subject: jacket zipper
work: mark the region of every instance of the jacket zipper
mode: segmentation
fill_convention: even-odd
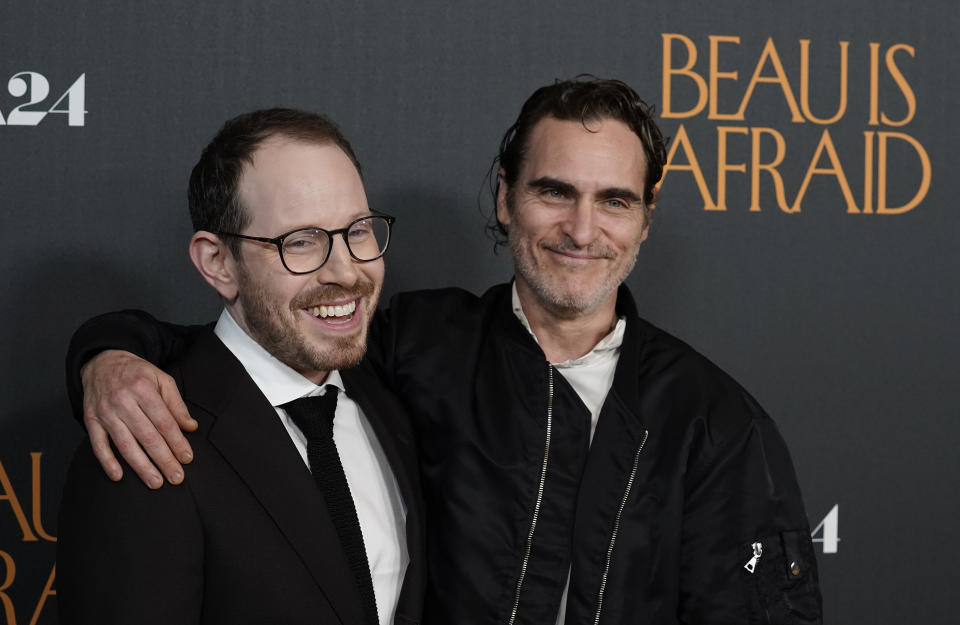
[[[548,395],[546,421],[546,437],[541,472],[535,505],[526,543],[525,551],[520,573],[517,581],[514,601],[508,623],[514,625],[517,616],[522,586],[528,566],[534,534],[538,519],[542,501],[548,464],[552,430],[552,421],[554,390],[554,371],[553,366],[548,364]]]
[[[635,454],[632,469],[617,512],[607,552],[605,565],[601,580],[597,603],[597,607],[593,621],[594,625],[598,625],[601,615],[603,600],[611,564],[614,547],[617,536],[622,515],[633,485],[638,468],[639,458],[647,440],[649,434],[648,430],[644,430],[643,438]]]

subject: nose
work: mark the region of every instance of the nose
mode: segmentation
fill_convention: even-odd
[[[326,284],[336,284],[346,287],[351,287],[358,281],[359,271],[356,261],[351,256],[342,236],[334,236],[329,256],[327,260],[316,273],[317,280]]]
[[[579,198],[576,204],[568,212],[561,226],[563,233],[568,236],[577,247],[585,247],[594,241],[597,237],[597,218],[595,206],[588,198]]]

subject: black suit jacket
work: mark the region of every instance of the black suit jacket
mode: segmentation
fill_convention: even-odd
[[[70,470],[60,511],[58,554],[58,598],[62,623],[139,624],[221,623],[226,624],[362,624],[362,601],[320,492],[274,410],[237,360],[208,329],[171,370],[192,416],[201,424],[189,437],[195,456],[182,485],[150,492],[128,467],[120,484],[107,480],[85,441],[81,444]],[[341,372],[347,393],[359,404],[372,426],[394,473],[407,510],[406,531],[410,560],[396,612],[395,624],[408,624],[420,621],[425,583],[423,514],[414,439],[403,407],[380,383],[367,364]]]

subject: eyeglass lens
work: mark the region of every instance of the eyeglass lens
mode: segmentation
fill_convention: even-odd
[[[305,229],[290,234],[283,240],[282,251],[284,260],[289,270],[296,272],[309,272],[318,268],[326,261],[331,243],[331,236],[325,231],[313,229]],[[389,241],[389,223],[385,217],[372,216],[355,222],[342,234],[350,252],[357,260],[364,261],[374,260],[383,254]]]

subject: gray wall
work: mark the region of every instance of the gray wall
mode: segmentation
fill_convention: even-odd
[[[706,203],[689,168],[690,152],[679,148],[665,179],[652,230],[630,282],[645,317],[691,343],[739,379],[775,417],[792,449],[813,528],[830,515],[817,537],[837,529],[840,543],[817,543],[827,621],[834,623],[953,623],[950,601],[960,540],[956,537],[958,462],[958,238],[956,129],[949,107],[957,98],[959,12],[954,2],[903,3],[887,0],[791,3],[735,2],[438,2],[210,2],[4,2],[0,6],[0,112],[4,121],[23,122],[12,110],[42,95],[13,76],[30,70],[47,79],[50,95],[27,110],[46,110],[74,85],[58,107],[87,113],[45,115],[33,125],[0,124],[0,230],[4,285],[0,309],[0,362],[5,400],[0,425],[0,624],[56,623],[54,564],[57,502],[68,458],[82,434],[68,414],[61,362],[72,329],[92,314],[133,306],[175,321],[205,322],[218,312],[217,300],[195,273],[185,254],[190,228],[185,205],[185,182],[201,148],[226,118],[250,109],[278,104],[320,110],[339,122],[364,163],[371,206],[399,217],[385,292],[454,284],[477,290],[510,277],[509,263],[482,234],[488,197],[477,198],[500,137],[534,87],[583,72],[622,78],[671,115],[661,122],[667,135],[686,134],[711,198]],[[696,46],[695,72],[709,84],[710,37],[739,37],[739,43],[717,39],[717,72],[737,72],[737,79],[720,78],[710,94],[720,114],[735,114],[762,58],[761,77],[741,119],[712,119],[709,104],[697,113],[697,80],[675,71],[688,61],[684,38]],[[801,40],[810,40],[810,112],[819,119],[833,117],[841,98],[841,42],[848,42],[847,110],[831,124],[792,120],[791,99],[801,102]],[[761,139],[757,162],[771,162],[777,149],[775,132],[783,139],[782,179],[787,206],[792,206],[807,173],[813,172],[798,212],[780,210],[771,174],[760,173],[757,209],[751,211],[753,134]],[[725,160],[747,168],[727,173],[726,210],[705,210],[718,199],[718,137],[727,137]],[[926,164],[932,180],[914,208],[899,214],[878,214],[878,184],[885,184],[888,207],[904,206],[920,190]],[[886,168],[879,172],[881,133],[887,133]],[[838,170],[842,169],[854,206],[846,201]],[[789,88],[768,81],[778,77],[777,59]],[[877,49],[876,80],[872,81],[871,44]],[[825,131],[837,157],[820,144]]]

